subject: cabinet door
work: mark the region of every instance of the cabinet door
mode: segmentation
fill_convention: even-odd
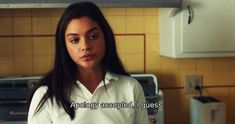
[[[173,23],[175,27],[175,37],[177,41],[180,46],[180,51],[183,53],[224,53],[235,52],[235,1],[231,0],[183,0],[183,4],[182,11],[176,15]],[[192,11],[192,20],[190,24],[188,23],[189,19],[190,8]]]
[[[169,9],[160,9],[160,45],[160,54],[164,56],[179,58],[205,57],[228,57],[235,56],[235,1],[231,0],[183,0],[182,10],[180,12]],[[188,24],[189,18],[189,12],[190,8],[192,11],[192,21]]]

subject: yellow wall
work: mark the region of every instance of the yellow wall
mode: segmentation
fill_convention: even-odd
[[[223,58],[189,59],[174,59],[163,57],[159,55],[159,34],[158,9],[152,8],[102,8],[103,12],[113,28],[115,34],[138,34],[136,35],[116,35],[118,52],[125,66],[129,72],[144,72],[144,36],[139,34],[144,34],[146,37],[146,71],[157,75],[159,83],[159,87],[163,89],[165,102],[164,106],[165,114],[165,120],[166,124],[188,124],[189,122],[188,100],[193,95],[185,95],[183,89],[185,75],[203,75],[203,86],[213,86],[224,85],[216,88],[204,88],[204,94],[214,96],[225,102],[227,106],[227,120],[231,122],[231,124],[235,121],[235,88],[230,86],[235,85],[235,58]],[[53,63],[54,49],[54,39],[53,35],[55,31],[56,25],[63,9],[21,9],[19,10],[0,10],[0,77],[4,76],[21,75],[39,75],[44,73],[50,69]],[[50,35],[43,37],[39,37],[39,35]]]

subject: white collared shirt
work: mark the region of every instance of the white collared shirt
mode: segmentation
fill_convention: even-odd
[[[72,91],[70,99],[72,103],[70,107],[73,107],[75,110],[75,117],[72,121],[68,115],[63,108],[58,106],[54,100],[53,105],[50,99],[46,101],[43,106],[37,114],[33,115],[34,112],[40,100],[47,90],[46,86],[41,87],[35,92],[31,102],[29,111],[28,116],[28,124],[148,124],[148,119],[147,110],[139,107],[132,107],[138,103],[144,103],[145,101],[144,93],[142,88],[138,81],[131,77],[118,75],[108,72],[107,71],[105,78],[106,90],[103,81],[98,85],[93,94],[81,83],[77,81],[79,87],[75,87]]]

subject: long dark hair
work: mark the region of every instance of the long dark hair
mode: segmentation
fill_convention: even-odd
[[[65,44],[65,31],[69,23],[72,19],[84,17],[84,16],[88,17],[99,24],[104,34],[105,42],[106,47],[104,56],[102,60],[101,59],[101,64],[104,70],[114,73],[124,75],[129,75],[124,69],[120,60],[117,54],[114,35],[112,30],[110,26],[102,13],[98,7],[94,4],[90,2],[78,2],[80,3],[75,3],[66,8],[57,26],[56,35],[55,39],[56,51],[53,69],[45,75],[40,82],[32,91],[28,98],[28,107],[32,99],[33,95],[38,88],[42,86],[47,86],[47,92],[45,93],[35,111],[35,114],[40,110],[43,105],[48,99],[52,101],[52,98],[55,98],[56,102],[59,106],[62,106],[65,111],[73,120],[75,116],[75,112],[73,108],[70,108],[70,100],[69,100],[72,88],[76,83],[78,73],[76,64],[70,57]]]

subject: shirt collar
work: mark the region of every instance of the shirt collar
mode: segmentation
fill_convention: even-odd
[[[109,84],[111,82],[117,82],[119,80],[119,76],[117,74],[107,71],[104,78],[106,84]],[[81,82],[79,80],[75,81],[79,84],[81,84]]]
[[[110,82],[114,82],[118,81],[119,77],[117,74],[112,73],[108,71],[107,70],[105,77],[105,82],[110,83]]]
[[[104,80],[100,82],[101,83],[97,86],[96,90],[97,89],[104,86],[105,85],[107,85],[111,83],[115,83],[119,80],[119,76],[117,74],[109,72],[108,70],[105,75]],[[83,88],[83,90],[87,88],[78,80],[76,81],[78,85],[78,88],[82,90]]]

